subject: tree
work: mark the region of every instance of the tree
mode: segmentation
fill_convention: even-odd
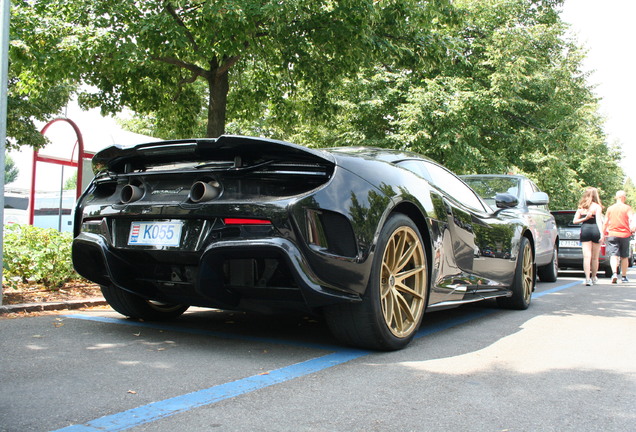
[[[285,139],[311,146],[371,145],[417,151],[439,161],[458,173],[516,172],[528,175],[552,196],[552,207],[572,207],[587,185],[599,187],[604,198],[620,188],[623,176],[616,147],[607,143],[595,96],[580,66],[584,53],[567,37],[557,12],[562,0],[429,0],[347,0],[343,1],[203,0],[197,3],[184,0],[135,2],[120,0],[43,0],[34,3],[22,2],[25,16],[38,15],[41,21],[29,20],[23,43],[40,69],[55,71],[70,82],[84,81],[92,86],[78,98],[85,107],[97,106],[112,114],[126,106],[140,114],[126,124],[162,138],[239,133]]]
[[[603,194],[613,194],[622,181],[622,173],[618,163],[620,156],[614,147],[607,144],[596,98],[581,68],[583,54],[576,44],[565,36],[565,28],[556,11],[559,1],[512,0],[508,1],[459,1],[454,2],[459,17],[455,25],[437,28],[441,38],[452,39],[454,49],[434,68],[414,70],[381,66],[359,72],[356,79],[342,79],[336,88],[330,90],[330,118],[322,122],[307,122],[305,117],[287,131],[293,131],[300,142],[312,142],[346,144],[361,143],[412,150],[425,154],[459,173],[500,173],[515,172],[529,176],[551,195],[553,208],[568,208],[576,204],[583,189],[589,185],[598,186]],[[304,101],[297,100],[293,112],[303,112]]]
[[[64,184],[63,189],[66,190],[75,190],[77,186],[77,171],[75,171],[71,176],[67,178]]]
[[[14,182],[17,178],[19,174],[19,170],[16,166],[14,161],[9,155],[5,153],[5,166],[4,183],[5,185]]]
[[[634,184],[633,180],[629,177],[627,177],[623,186],[623,190],[626,192],[627,198],[627,204],[628,204],[634,208],[636,208],[636,187]]]
[[[47,141],[37,128],[34,122],[39,121],[43,123],[52,119],[67,103],[75,88],[74,69],[67,67],[69,58],[73,58],[76,54],[70,43],[64,43],[65,28],[49,25],[52,18],[40,16],[30,1],[22,0],[14,0],[12,4],[9,55],[9,71],[7,105],[7,149],[16,149],[23,145],[39,148],[43,146]]]
[[[281,104],[300,87],[312,93],[314,104],[320,104],[321,97],[334,81],[353,74],[362,66],[381,61],[397,61],[413,65],[423,58],[442,55],[444,47],[434,43],[429,30],[434,24],[446,19],[452,9],[448,0],[421,1],[413,0],[353,0],[341,1],[291,0],[282,2],[274,0],[158,1],[134,2],[123,0],[106,0],[98,2],[83,0],[49,0],[36,3],[33,7],[41,17],[46,17],[47,32],[52,26],[57,34],[63,34],[62,43],[77,48],[78,57],[63,56],[64,62],[97,91],[80,95],[79,102],[85,106],[100,106],[104,112],[116,113],[126,106],[140,113],[152,115],[158,124],[173,124],[174,133],[181,136],[198,135],[202,110],[207,111],[205,135],[212,137],[224,133],[227,119],[228,95],[232,87],[236,89],[232,109],[241,116],[264,104]]]
[[[413,144],[421,151],[426,151],[459,172],[515,172],[526,174],[551,195],[552,208],[568,208],[575,205],[584,187],[590,185],[599,187],[602,193],[613,193],[623,179],[618,162],[620,158],[615,149],[607,144],[596,98],[581,69],[582,51],[565,34],[566,28],[555,11],[560,1],[511,0],[478,2],[470,1],[455,2],[466,21],[463,26],[463,44],[466,61],[452,65],[439,76],[428,78],[401,109],[405,122],[401,133],[410,136],[417,134]],[[425,131],[413,129],[413,112],[424,117]]]

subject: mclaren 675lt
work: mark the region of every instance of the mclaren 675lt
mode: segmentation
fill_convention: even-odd
[[[509,309],[527,309],[535,286],[535,238],[524,221],[506,210],[518,204],[511,194],[499,194],[492,208],[452,172],[433,161],[411,152],[365,147],[314,149],[271,139],[224,135],[216,139],[194,139],[156,142],[129,147],[111,146],[96,154],[92,161],[96,176],[76,204],[72,263],[81,275],[101,286],[106,301],[122,315],[145,320],[160,320],[178,317],[190,306],[259,312],[302,311],[323,316],[333,334],[344,344],[380,350],[394,350],[404,347],[415,337],[425,312],[490,299]]]

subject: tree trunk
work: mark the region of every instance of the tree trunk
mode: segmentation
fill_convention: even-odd
[[[219,73],[219,67],[210,71],[208,78],[209,91],[208,114],[207,130],[206,134],[208,138],[218,137],[225,133],[226,110],[227,104],[227,97],[229,89],[228,70]]]

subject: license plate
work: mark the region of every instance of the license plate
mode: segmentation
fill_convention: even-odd
[[[581,247],[581,245],[579,241],[571,240],[560,240],[559,245],[560,243],[560,247]]]
[[[128,241],[128,245],[163,246],[171,246],[175,247],[180,245],[180,240],[182,228],[182,222],[132,222]]]

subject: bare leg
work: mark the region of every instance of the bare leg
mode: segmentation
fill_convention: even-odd
[[[619,266],[619,259],[621,259],[617,256],[611,256],[610,259],[610,264],[612,271],[614,274],[618,274]]]
[[[590,276],[591,270],[592,246],[591,240],[586,242],[582,242],[583,262],[583,268],[585,275],[586,282],[592,277]]]
[[[600,244],[601,243],[591,243],[591,278],[594,279],[597,277],[597,273],[599,268]]]
[[[628,267],[628,263],[629,259],[627,258],[621,258],[621,275],[625,277],[626,277]]]

